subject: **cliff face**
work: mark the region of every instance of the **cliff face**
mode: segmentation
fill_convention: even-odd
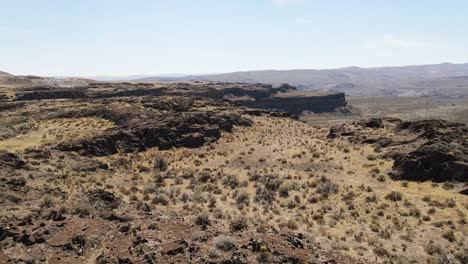
[[[247,104],[252,107],[272,109],[277,109],[296,114],[300,114],[304,111],[319,112],[330,112],[334,111],[337,107],[343,107],[347,105],[344,93],[330,93],[317,95],[310,91],[310,95],[304,96],[296,96],[293,94],[289,96],[274,96],[266,98]]]
[[[142,96],[160,96],[164,95],[177,96],[203,97],[231,101],[249,107],[267,109],[275,109],[285,111],[294,114],[300,114],[304,111],[321,112],[330,112],[336,109],[347,105],[344,93],[319,92],[315,91],[300,91],[290,86],[283,86],[279,88],[274,88],[270,85],[262,84],[226,83],[186,83],[162,84],[124,83],[93,83],[87,86],[76,87],[67,89],[63,88],[45,87],[34,87],[18,89],[15,94],[15,101],[51,99],[104,98],[119,97]]]
[[[16,98],[17,101],[33,100],[50,99],[70,99],[85,98],[86,94],[82,91],[76,90],[56,90],[52,91],[38,91],[27,93],[22,94],[18,94]]]

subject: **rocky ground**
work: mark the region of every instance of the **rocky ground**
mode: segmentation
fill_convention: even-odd
[[[124,95],[116,97],[63,99],[4,102],[0,108],[0,263],[330,263],[468,263],[466,216],[468,208],[467,193],[467,125],[438,120],[407,122],[393,118],[375,118],[329,127],[317,126],[297,120],[295,116],[284,112],[246,108],[232,101],[180,94],[166,95]]]

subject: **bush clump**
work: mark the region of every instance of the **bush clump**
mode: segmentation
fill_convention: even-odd
[[[403,196],[400,192],[396,191],[393,191],[391,192],[385,196],[385,199],[390,200],[395,202],[397,201],[401,201]]]
[[[154,161],[153,168],[154,169],[158,171],[166,171],[168,167],[168,163],[165,158],[161,156],[157,156]]]
[[[232,250],[236,248],[236,241],[231,237],[223,235],[218,235],[220,236],[215,237],[213,243],[215,247],[216,248],[223,251],[228,251]]]

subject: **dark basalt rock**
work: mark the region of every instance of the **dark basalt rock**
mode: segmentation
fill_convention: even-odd
[[[68,151],[80,151],[91,155],[102,156],[114,154],[119,151],[128,152],[137,152],[146,150],[147,148],[158,147],[165,150],[174,147],[186,147],[193,148],[202,146],[204,143],[215,141],[221,137],[221,131],[231,131],[234,125],[245,126],[251,126],[251,121],[236,114],[218,114],[210,112],[185,112],[181,114],[176,114],[154,117],[154,119],[149,121],[142,120],[128,121],[123,126],[107,131],[106,134],[89,139],[60,144],[57,149]]]
[[[346,137],[355,135],[355,133],[353,131],[349,130],[344,126],[339,126],[341,127],[331,127],[327,136],[327,138],[333,139],[339,137]]]
[[[71,166],[75,171],[95,171],[99,169],[107,170],[108,169],[108,165],[102,162],[96,160],[90,159],[81,159]]]
[[[113,122],[117,125],[122,125],[134,118],[144,115],[149,113],[142,113],[137,109],[131,109],[127,108],[119,109],[115,109],[110,107],[102,106],[98,106],[100,107],[89,108],[66,112],[57,114],[50,118],[72,118],[93,117],[97,117],[105,119]],[[103,104],[107,103],[104,100],[102,103]]]
[[[418,133],[420,138],[431,140],[456,141],[463,141],[463,137],[465,137],[468,133],[468,128],[465,124],[449,122],[449,121],[434,119],[436,120],[425,120],[410,122],[403,122],[397,126],[397,131],[406,130],[412,133]]]
[[[403,122],[399,119],[385,118],[364,120],[357,123],[360,126],[378,129],[385,127],[394,129],[395,136],[391,139],[367,133],[366,131],[356,130],[351,126],[344,125],[330,128],[328,138],[346,137],[352,143],[377,145],[383,148],[392,148],[385,156],[394,159],[393,170],[391,173],[392,178],[398,180],[404,180],[423,181],[430,180],[439,182],[446,181],[453,181],[468,182],[468,128],[465,124],[448,122],[443,120],[425,120],[410,122]]]
[[[401,179],[421,181],[430,180],[439,182],[444,181],[453,181],[468,182],[468,128],[465,124],[448,122],[443,120],[424,120],[412,122],[403,122],[397,127],[397,131],[406,130],[413,133],[418,133],[418,138],[426,142],[420,146],[415,150],[408,153],[403,153],[395,155],[395,160],[393,168],[395,172],[392,176],[397,179]]]
[[[87,194],[88,199],[92,205],[94,205],[96,208],[113,209],[117,208],[120,204],[121,200],[114,195],[114,194],[104,190],[98,189],[94,189],[96,190],[89,191]]]
[[[171,256],[183,253],[188,246],[189,245],[187,241],[183,240],[177,240],[179,241],[175,241],[165,246],[165,248],[163,252],[164,254],[171,255]]]
[[[84,250],[87,243],[86,242],[86,238],[82,235],[76,235],[72,237],[71,241],[63,246],[63,249],[66,250],[70,250],[75,251],[75,253],[79,256],[83,255],[84,254]]]
[[[344,93],[338,93],[316,94],[313,92],[292,90],[285,93],[276,93],[276,91],[267,97],[259,98],[254,101],[246,101],[241,103],[244,105],[255,108],[274,109],[288,112],[295,115],[300,115],[303,111],[319,112],[333,112],[336,108],[345,107],[347,104]]]
[[[363,126],[371,128],[382,128],[384,127],[382,119],[378,118],[372,118],[362,123]]]
[[[25,162],[16,155],[12,153],[8,152],[0,152],[0,169],[13,170],[23,169],[27,169],[28,167]]]
[[[26,93],[16,94],[16,100],[18,101],[31,100],[52,99],[67,99],[86,98],[87,96],[85,92],[80,90],[55,90],[53,91],[37,91]]]
[[[164,87],[141,83],[91,83],[87,86],[77,86],[67,89],[56,87],[31,87],[20,90],[15,94],[15,101],[50,99],[80,99],[85,100],[105,98],[128,97],[155,97],[174,96],[182,98],[193,97],[201,97],[221,100],[226,99],[247,106],[257,108],[282,110],[299,116],[303,111],[322,112],[332,112],[336,109],[347,105],[344,92],[322,92],[298,90],[293,86],[284,84],[277,88],[264,84],[230,83],[220,83],[210,83],[198,84],[180,83],[168,84]],[[182,99],[180,103],[175,103],[175,101],[155,100],[148,102],[142,102],[145,107],[163,110],[180,111],[188,111],[191,107],[190,103]]]
[[[362,141],[362,143],[367,144],[375,144],[380,146],[381,147],[386,147],[392,144],[393,141],[391,139],[387,138],[380,137],[378,138],[367,138]]]
[[[0,190],[3,187],[9,190],[16,191],[20,191],[24,189],[26,185],[26,180],[22,177],[9,177],[7,178],[0,178]]]
[[[464,152],[453,148],[454,147],[441,143],[425,144],[412,152],[396,155],[393,168],[397,171],[393,178],[400,179],[420,181],[432,180],[437,182],[448,181],[459,181],[464,182],[468,181],[468,158]]]
[[[51,157],[51,153],[48,151],[32,149],[30,149],[25,151],[25,155],[29,158],[38,160],[47,159]]]
[[[156,109],[165,111],[169,111],[182,112],[189,111],[192,107],[194,103],[194,99],[189,97],[179,97],[176,101],[171,98],[161,96],[161,97],[154,98],[156,97],[146,98],[140,103],[142,103],[144,107]]]

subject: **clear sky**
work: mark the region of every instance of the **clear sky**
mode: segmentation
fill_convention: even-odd
[[[243,0],[34,0],[0,0],[0,69],[15,74],[32,74],[50,76],[130,75],[135,74],[200,73],[213,73],[243,70],[276,69],[315,69],[353,66],[369,67],[378,66],[439,63],[443,62],[468,63],[468,0]]]

